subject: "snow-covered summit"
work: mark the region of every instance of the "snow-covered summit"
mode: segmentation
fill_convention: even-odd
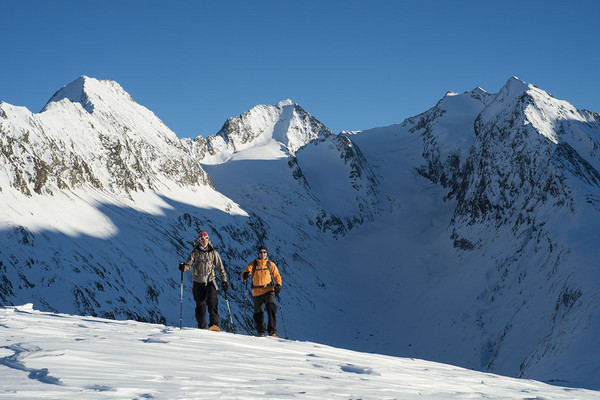
[[[148,109],[136,103],[120,85],[112,81],[102,81],[83,76],[59,90],[51,99],[40,113],[32,113],[28,110],[2,103],[2,116],[0,126],[2,146],[0,156],[6,166],[1,181],[25,194],[51,194],[62,190],[88,186],[112,193],[127,193],[176,185],[211,186],[210,179],[203,170],[198,160],[192,158],[193,153]]]
[[[117,103],[121,101],[134,102],[133,98],[116,82],[108,80],[99,80],[85,76],[82,76],[74,81],[66,85],[55,93],[50,99],[42,111],[43,112],[50,103],[57,102],[66,99],[72,102],[80,103],[84,109],[90,113],[94,112],[95,104],[104,103],[102,102]]]
[[[219,132],[215,135],[207,138],[210,153],[218,157],[208,157],[203,162],[210,163],[222,162],[231,158],[237,153],[252,150],[249,154],[245,155],[238,154],[237,159],[249,157],[267,159],[283,157],[294,155],[297,150],[308,143],[316,139],[325,137],[333,134],[327,127],[290,99],[286,99],[274,105],[258,105],[238,117],[229,118]]]
[[[77,104],[104,126],[115,131],[120,135],[126,135],[139,137],[143,136],[145,140],[157,142],[168,142],[172,143],[178,141],[176,134],[163,124],[161,120],[151,111],[136,102],[129,93],[124,90],[119,83],[109,80],[100,80],[86,76],[82,76],[56,92],[41,111],[41,115],[49,112],[60,113],[61,109],[71,107],[68,103]],[[130,129],[132,125],[136,125],[137,129]]]

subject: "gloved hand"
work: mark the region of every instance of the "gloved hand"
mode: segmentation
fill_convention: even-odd
[[[228,288],[228,282],[226,281],[222,281],[221,286],[222,284],[222,288],[224,292],[227,292]]]
[[[245,271],[242,276],[242,280],[244,281],[248,279],[250,275],[250,272],[249,271]]]
[[[282,286],[280,284],[276,284],[274,288],[275,293],[278,294],[280,293]]]
[[[179,270],[183,272],[185,268],[185,263],[181,262],[179,265]]]

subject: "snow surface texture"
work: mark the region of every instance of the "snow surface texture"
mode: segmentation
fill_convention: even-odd
[[[254,333],[246,286],[238,279],[242,269],[255,257],[258,244],[266,244],[285,281],[281,298],[290,337],[362,351],[431,360],[505,375],[598,388],[600,384],[600,273],[597,268],[600,218],[600,115],[579,109],[513,77],[496,95],[478,88],[462,94],[448,93],[431,109],[398,125],[336,135],[291,100],[255,108],[239,117],[230,118],[218,134],[207,138],[179,139],[154,114],[134,101],[117,83],[83,77],[59,90],[40,113],[0,102],[0,300],[4,306],[31,303],[45,311],[178,325],[180,301],[179,262],[185,259],[199,230],[207,230],[223,259],[229,276],[232,326],[222,296],[220,306],[222,329]],[[185,281],[183,326],[195,326],[190,273]]]
[[[0,397],[4,399],[225,399],[292,398],[311,399],[597,399],[597,392],[554,386],[530,380],[509,378],[426,361],[362,353],[312,343],[272,338],[260,338],[186,328],[182,330],[161,325],[41,312],[32,309],[32,305],[0,308]]]

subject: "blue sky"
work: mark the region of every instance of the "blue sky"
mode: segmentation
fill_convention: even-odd
[[[479,86],[491,93],[496,93],[513,75],[579,107],[600,113],[599,32],[600,1],[541,1],[325,1],[152,1],[35,1],[25,0],[0,2],[0,100],[39,112],[54,92],[82,75],[117,81],[138,102],[156,113],[179,137],[206,136],[217,133],[227,118],[238,115],[259,104],[274,104],[289,97],[337,133],[342,130],[361,130],[400,122],[433,106],[448,91],[463,92]]]

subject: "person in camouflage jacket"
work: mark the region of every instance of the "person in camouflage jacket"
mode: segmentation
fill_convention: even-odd
[[[196,241],[194,248],[188,257],[186,263],[180,263],[179,269],[185,272],[193,268],[193,295],[196,303],[195,314],[199,329],[206,329],[206,310],[208,307],[209,317],[209,329],[219,331],[218,296],[218,287],[214,270],[216,269],[220,275],[222,288],[225,293],[228,289],[227,276],[222,260],[210,241],[206,231],[201,231]]]

